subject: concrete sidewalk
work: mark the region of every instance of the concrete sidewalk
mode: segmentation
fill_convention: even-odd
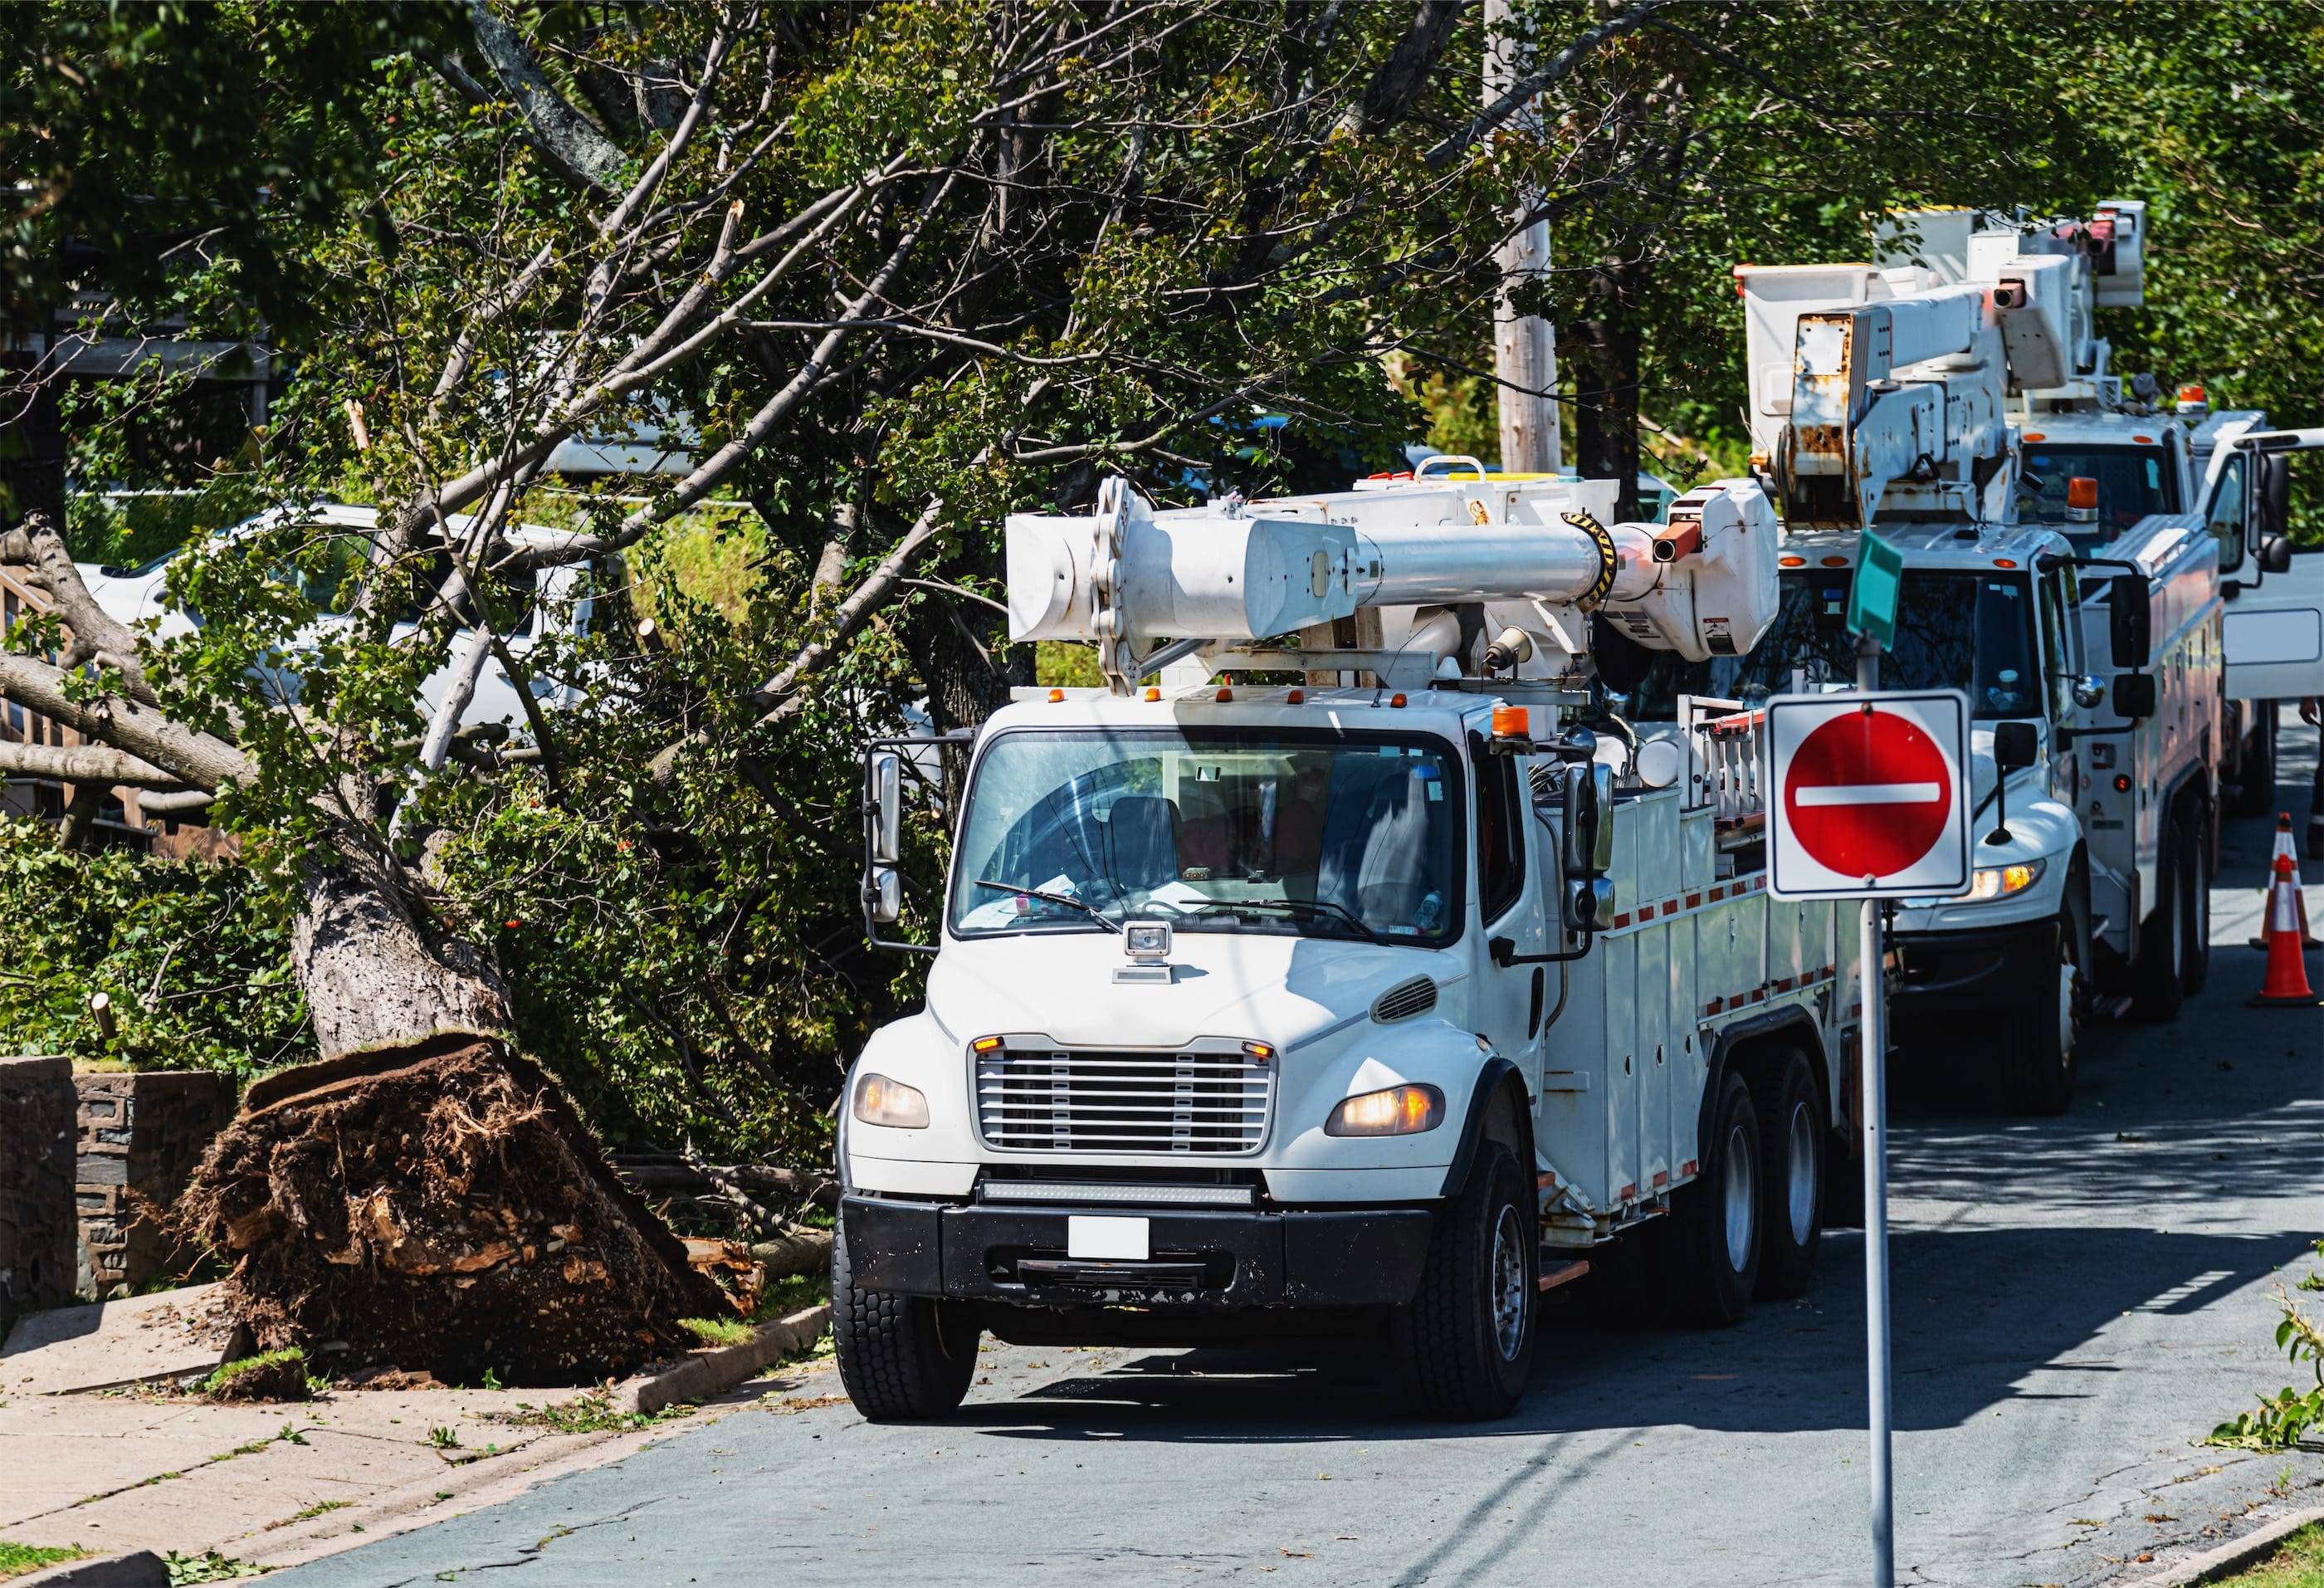
[[[260,1565],[288,1565],[512,1497],[544,1479],[618,1460],[683,1427],[698,1426],[768,1398],[816,1399],[837,1390],[828,1359],[780,1366],[688,1412],[649,1421],[618,1416],[602,1393],[586,1401],[574,1390],[338,1390],[312,1401],[231,1406],[144,1389],[69,1395],[12,1394],[0,1411],[0,1538],[29,1546],[78,1546],[103,1555],[140,1547],[193,1556],[207,1550]],[[522,1418],[541,1407],[559,1407],[563,1429]]]

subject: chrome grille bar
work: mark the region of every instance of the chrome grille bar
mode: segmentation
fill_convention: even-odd
[[[1003,1048],[974,1057],[974,1086],[980,1133],[986,1145],[1006,1150],[1047,1152],[1093,1151],[1190,1156],[1244,1155],[1257,1151],[1265,1141],[1274,1095],[1274,1066],[1243,1053],[1240,1042],[1208,1039],[1176,1051],[1054,1048],[1046,1045]]]

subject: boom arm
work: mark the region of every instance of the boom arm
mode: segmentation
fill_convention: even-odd
[[[1674,506],[1669,525],[1602,523],[1616,494],[1612,483],[1563,479],[1459,482],[1435,477],[1392,488],[1159,512],[1119,478],[1106,480],[1092,515],[1011,514],[1006,531],[1011,639],[1095,642],[1103,672],[1119,693],[1134,684],[1153,641],[1249,642],[1325,624],[1366,608],[1413,608],[1415,639],[1459,672],[1470,665],[1473,625],[1429,623],[1430,610],[1492,604],[1496,617],[1538,637],[1538,656],[1585,660],[1587,625],[1567,620],[1601,608],[1639,642],[1698,659],[1749,649],[1772,620],[1776,598],[1775,515],[1762,491],[1748,480],[1697,489]]]

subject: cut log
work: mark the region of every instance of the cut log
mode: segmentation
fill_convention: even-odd
[[[179,1223],[230,1260],[229,1299],[263,1349],[345,1343],[329,1360],[338,1371],[385,1365],[472,1384],[489,1370],[512,1385],[596,1382],[693,1343],[678,1320],[733,1312],[715,1284],[689,1266],[686,1247],[613,1175],[593,1139],[546,1073],[498,1041],[462,1034],[331,1059],[267,1077],[251,1087],[243,1114],[214,1142],[178,1207]]]

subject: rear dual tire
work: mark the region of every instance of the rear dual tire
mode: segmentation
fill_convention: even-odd
[[[1646,1232],[1658,1237],[1665,1304],[1680,1322],[1705,1327],[1727,1326],[1740,1320],[1760,1282],[1766,1211],[1761,1122],[1750,1089],[1741,1076],[1729,1069],[1721,1079],[1700,1176],[1674,1194],[1666,1230]]]

